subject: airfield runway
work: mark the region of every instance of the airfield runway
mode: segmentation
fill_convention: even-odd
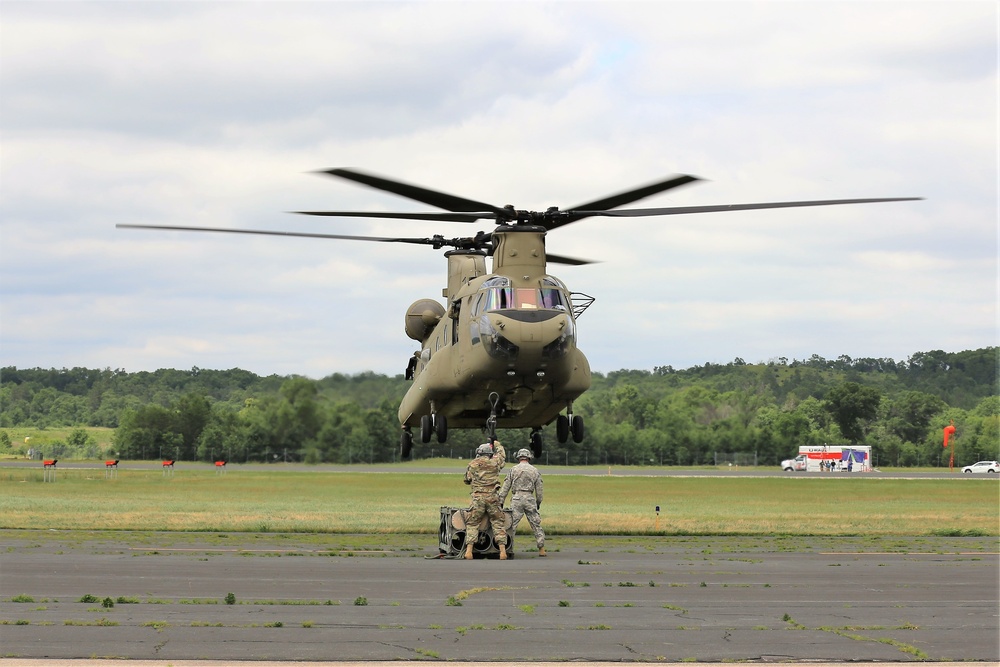
[[[147,664],[232,664],[236,661],[356,661],[441,660],[452,662],[683,662],[1000,661],[1000,560],[997,538],[932,537],[884,538],[552,537],[549,558],[537,558],[530,540],[519,534],[512,561],[438,559],[437,536],[321,536],[323,541],[292,535],[37,532],[4,530],[0,562],[0,666],[45,665],[71,658],[74,665],[104,664],[108,660],[154,661]]]

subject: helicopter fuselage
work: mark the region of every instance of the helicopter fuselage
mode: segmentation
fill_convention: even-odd
[[[422,341],[417,355],[412,384],[401,403],[398,414],[402,427],[418,426],[424,415],[444,416],[450,428],[483,428],[493,412],[499,428],[540,428],[556,419],[562,410],[571,410],[572,402],[589,388],[591,380],[589,362],[577,346],[577,329],[570,292],[563,282],[545,272],[544,229],[532,227],[500,228],[494,234],[493,273],[486,271],[484,254],[470,251],[449,252],[449,285],[444,291],[448,309],[429,310],[425,301],[413,305],[407,318],[416,317],[425,325],[436,319],[433,328],[407,325],[407,334]],[[490,394],[500,397],[496,406],[491,405]]]

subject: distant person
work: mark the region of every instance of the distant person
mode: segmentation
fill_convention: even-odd
[[[475,458],[469,463],[465,475],[464,482],[472,487],[471,494],[471,509],[466,518],[466,545],[465,559],[473,559],[473,546],[478,538],[480,524],[484,516],[488,516],[497,543],[499,547],[501,560],[507,560],[506,544],[507,538],[504,522],[505,517],[497,491],[499,484],[499,474],[505,464],[506,452],[498,440],[478,446]]]
[[[520,449],[515,456],[519,462],[508,473],[499,493],[499,497],[502,505],[508,492],[512,493],[511,505],[512,513],[511,533],[516,533],[516,528],[522,517],[527,518],[535,538],[539,556],[543,557],[547,555],[544,548],[545,536],[541,523],[539,511],[543,498],[543,483],[541,473],[529,462],[533,456],[529,449]]]
[[[420,351],[418,350],[412,355],[408,362],[404,377],[407,380],[413,380],[415,376],[416,369],[420,355]]]

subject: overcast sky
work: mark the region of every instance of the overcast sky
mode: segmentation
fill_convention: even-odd
[[[311,209],[427,211],[428,206],[312,172],[333,167],[356,168],[492,204],[534,209],[572,206],[682,172],[707,180],[641,201],[637,206],[678,206],[809,199],[919,196],[925,201],[633,219],[588,219],[551,232],[546,245],[553,252],[600,261],[584,267],[550,266],[572,289],[597,298],[579,322],[579,343],[595,371],[823,356],[905,358],[922,350],[960,351],[998,344],[998,4],[994,2],[218,2],[4,2],[0,17],[0,365],[25,368],[246,369],[261,374],[401,373],[416,346],[402,331],[406,306],[420,298],[440,298],[447,268],[441,252],[423,246],[115,229],[117,223],[210,226],[389,236],[468,235],[489,225],[313,218],[286,213]]]

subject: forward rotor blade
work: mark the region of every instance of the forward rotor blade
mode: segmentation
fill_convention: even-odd
[[[415,213],[397,212],[360,212],[332,211],[295,211],[296,214],[315,216],[379,218],[458,222],[469,223],[484,219],[496,219],[495,213],[490,212],[476,212],[466,213],[456,212],[452,213],[438,212]]]
[[[597,200],[566,209],[562,214],[548,220],[545,225],[547,229],[551,230],[594,215],[593,211],[603,211],[625,205],[653,195],[697,181],[702,180],[697,177],[689,175],[679,175],[671,178]]]
[[[382,190],[453,212],[471,212],[490,211],[500,218],[504,215],[504,210],[488,204],[401,182],[348,169],[336,168],[320,172],[360,183],[376,189]]]
[[[696,181],[701,180],[697,177],[689,175],[679,175],[666,180],[650,184],[631,190],[613,195],[578,206],[571,207],[567,210],[575,212],[585,210],[589,211],[596,210],[608,210],[637,201],[643,198]]]
[[[441,237],[429,238],[403,237],[380,237],[294,232],[224,228],[176,226],[140,225],[132,224],[117,224],[115,228],[134,229],[148,229],[174,231],[210,232],[259,235],[314,238],[404,243],[442,246],[451,244]]]
[[[922,197],[905,197],[903,198],[880,198],[778,202],[717,205],[638,209],[626,209],[614,211],[571,211],[572,214],[580,213],[586,216],[621,217],[634,217],[657,216],[713,212],[801,207],[811,207],[846,204],[857,204],[922,200]]]
[[[596,260],[587,260],[552,254],[546,252],[546,260],[548,263],[552,263],[568,265],[584,265],[594,263],[596,263]]]

